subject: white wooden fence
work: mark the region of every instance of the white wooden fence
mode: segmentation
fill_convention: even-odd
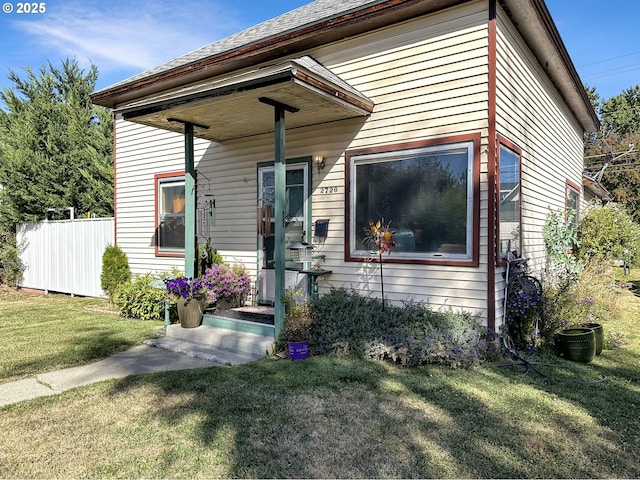
[[[114,218],[100,218],[98,219],[82,219],[55,221],[47,221],[35,224],[21,224],[17,230],[17,242],[21,252],[20,257],[26,268],[23,275],[22,287],[92,297],[103,297],[104,293],[100,286],[100,278],[102,266],[102,256],[107,245],[114,243]]]

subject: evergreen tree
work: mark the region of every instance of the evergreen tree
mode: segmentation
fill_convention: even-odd
[[[91,212],[99,216],[113,215],[113,119],[109,110],[92,104],[90,98],[98,76],[97,68],[93,65],[86,75],[75,60],[66,59],[58,69],[49,62],[36,73],[26,67],[26,78],[20,78],[13,70],[8,77],[14,84],[12,89],[5,88],[0,94],[0,98],[5,108],[0,110],[0,184],[4,187],[0,191],[0,229],[12,231],[19,222],[43,220],[49,208],[74,208],[78,217]]]

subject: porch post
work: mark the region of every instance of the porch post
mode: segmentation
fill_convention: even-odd
[[[286,182],[285,124],[285,111],[281,106],[275,105],[275,159],[274,163],[275,197],[275,234],[274,251],[275,273],[275,310],[274,315],[275,337],[278,338],[283,325],[284,315],[284,305],[281,300],[282,295],[285,289],[285,244],[284,217]]]
[[[196,218],[196,188],[194,158],[194,126],[192,123],[184,122],[185,130],[185,256],[184,265],[186,277],[194,277],[195,256]]]
[[[275,222],[274,255],[275,281],[274,316],[275,338],[278,338],[283,326],[284,314],[284,305],[281,298],[285,290],[285,220],[284,216],[285,204],[286,180],[285,115],[286,111],[293,113],[298,111],[298,108],[289,106],[268,98],[260,97],[259,102],[274,106],[275,138],[274,178],[275,198]]]

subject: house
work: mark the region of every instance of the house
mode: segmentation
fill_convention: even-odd
[[[343,286],[380,295],[379,265],[362,239],[369,219],[390,221],[398,246],[384,258],[384,295],[391,302],[411,300],[478,313],[490,329],[502,323],[505,257],[509,245],[531,259],[534,269],[544,265],[543,227],[548,209],[564,209],[582,190],[583,132],[598,130],[598,120],[543,0],[318,0],[92,94],[93,102],[115,111],[115,195],[116,243],[126,252],[133,273],[162,272],[177,266],[192,275],[197,245],[208,238],[229,263],[244,263],[256,284],[253,303],[275,304],[275,335],[281,327],[283,307],[279,297],[287,286],[309,281],[321,292]]]

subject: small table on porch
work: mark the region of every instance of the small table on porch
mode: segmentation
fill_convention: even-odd
[[[318,286],[317,282],[318,278],[326,275],[330,275],[332,272],[331,270],[315,269],[310,269],[306,270],[300,270],[299,273],[306,274],[309,278],[311,282],[311,295],[313,299],[318,299]]]

